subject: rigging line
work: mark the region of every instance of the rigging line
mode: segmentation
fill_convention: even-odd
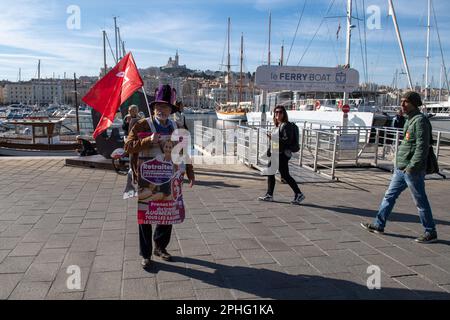
[[[449,90],[450,92],[450,88],[448,80],[446,68],[444,56],[442,46],[439,30],[438,26],[437,21],[436,15],[434,7],[433,2],[431,2],[431,7],[432,5],[433,12],[436,28],[441,55],[444,72],[447,84],[447,90]]]
[[[364,34],[364,40],[365,58],[366,68],[367,82],[369,82],[369,74],[368,70],[369,70],[368,66],[368,62],[367,45],[367,25],[366,16],[366,12],[365,8],[366,8],[365,4],[365,0],[363,0],[363,8]]]
[[[113,57],[113,60],[116,61],[117,61],[116,59],[110,43],[109,38],[107,34],[108,33],[105,33],[109,48],[110,48],[111,53]]]
[[[328,21],[326,24],[328,33],[329,35],[329,41],[331,42],[333,46],[333,50],[336,60],[336,65],[340,64],[339,63],[339,60],[337,51],[336,46],[334,40],[331,39],[331,33],[328,25]]]
[[[358,29],[359,38],[361,55],[363,71],[366,87],[368,82],[367,79],[366,69],[364,57],[362,40],[361,33],[360,21],[359,17],[359,13],[358,4],[357,6],[358,1],[355,1],[355,5],[356,13],[357,17]],[[364,100],[366,100],[364,94],[364,92],[361,87],[363,101]]]
[[[385,21],[384,26],[385,24],[386,28],[383,28],[384,33],[382,38],[380,51],[379,49],[378,52],[378,53],[374,67],[374,70],[377,70],[379,64],[381,53],[383,52],[386,40],[386,36],[389,29],[390,24],[389,23],[389,15],[386,15],[385,17]]]
[[[325,20],[326,17],[332,8],[333,4],[334,4],[335,0],[331,0],[330,3],[330,4],[326,13],[318,27],[313,37],[308,44],[308,45],[300,59],[297,65],[301,65],[300,64],[307,52],[310,46],[314,40],[318,33],[320,29],[320,28]]]
[[[363,48],[362,41],[360,24],[359,15],[358,4],[357,6],[358,1],[355,1],[355,6],[357,18],[358,28],[359,39],[360,45],[361,56],[362,60],[362,64],[364,76],[365,81],[367,84],[367,75],[365,71],[365,64],[363,52]]]
[[[288,65],[288,61],[296,38],[299,27],[303,16],[307,1],[308,0],[305,0],[304,3],[300,16],[293,39],[289,50],[288,56],[286,60],[286,65]]]

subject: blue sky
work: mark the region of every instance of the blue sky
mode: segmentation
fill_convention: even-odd
[[[132,51],[138,67],[161,66],[179,49],[180,63],[192,69],[210,70],[220,70],[226,39],[227,17],[232,18],[231,51],[233,70],[238,71],[240,34],[244,33],[245,61],[244,69],[253,73],[258,65],[267,64],[268,30],[268,12],[272,10],[272,64],[279,60],[282,40],[285,44],[285,59],[289,52],[300,14],[305,1],[306,5],[297,36],[289,56],[288,65],[323,66],[334,66],[345,63],[345,17],[335,18],[345,15],[346,0],[203,0],[166,1],[140,0],[118,1],[74,0],[66,1],[0,0],[0,79],[18,80],[18,68],[22,68],[22,79],[26,80],[37,76],[37,60],[42,59],[42,77],[70,75],[97,75],[103,62],[102,29],[107,30],[110,41],[114,41],[113,16],[118,16],[118,23],[127,49]],[[373,5],[380,7],[380,29],[366,30],[367,39],[368,79],[376,83],[391,84],[396,69],[402,70],[402,62],[391,18],[387,17],[388,9],[387,0],[354,0],[354,16],[363,17],[363,9]],[[394,0],[399,23],[414,83],[421,84],[425,68],[426,40],[426,0]],[[450,3],[446,0],[433,0],[438,21],[445,59],[450,57]],[[351,65],[359,71],[361,81],[365,80],[362,64],[360,33],[364,42],[364,21],[360,21],[359,28],[353,29]],[[431,58],[431,72],[435,86],[439,84],[441,60],[434,21],[432,21]],[[69,30],[65,24],[70,15],[66,11],[71,4],[80,7],[81,29]],[[406,86],[406,77],[400,76],[399,86]],[[339,39],[335,39],[339,23],[342,27]],[[317,35],[308,50],[305,50],[316,31]],[[111,55],[108,51],[108,65],[114,64]],[[358,27],[356,19],[353,23]]]

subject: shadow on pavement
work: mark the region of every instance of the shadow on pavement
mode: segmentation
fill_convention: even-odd
[[[316,205],[317,204],[310,204],[306,203],[301,205],[303,206],[322,209],[332,211],[339,213],[355,215],[372,219],[375,218],[378,211],[374,210],[359,208],[340,206],[333,207]],[[404,213],[392,212],[389,217],[389,221],[402,222],[407,222],[420,223],[419,214],[410,214]],[[436,224],[446,225],[448,226],[450,225],[450,221],[441,220],[435,218],[434,220]]]
[[[216,287],[235,290],[236,298],[252,298],[256,297],[274,299],[425,299],[450,299],[450,293],[419,290],[412,291],[408,289],[392,288],[383,288],[383,279],[381,279],[381,290],[369,290],[366,286],[350,281],[314,275],[293,275],[268,269],[225,265],[188,257],[174,257],[174,262],[187,264],[187,269],[173,264],[154,261],[152,267],[148,272],[155,273],[162,271],[177,273]]]

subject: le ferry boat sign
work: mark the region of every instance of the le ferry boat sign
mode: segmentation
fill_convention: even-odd
[[[357,70],[349,68],[304,67],[282,66],[270,66],[264,65],[257,68],[255,78],[256,85],[267,90],[296,90],[306,92],[316,91],[317,92],[351,92],[357,90],[359,83],[359,74]]]

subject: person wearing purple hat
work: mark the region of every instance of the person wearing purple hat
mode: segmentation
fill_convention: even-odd
[[[160,144],[164,136],[171,135],[177,128],[176,123],[168,117],[178,110],[174,104],[176,100],[176,91],[169,85],[162,85],[155,91],[155,100],[149,105],[152,115],[148,118],[139,120],[133,127],[130,132],[125,143],[125,151],[135,156],[131,157],[134,161],[130,163],[139,186],[143,181],[140,177],[140,171],[138,165],[139,158],[145,152],[145,158],[155,158],[161,153]],[[172,227],[171,223],[166,225],[156,225],[153,237],[155,244],[155,248],[153,254],[166,261],[170,261],[173,259],[166,249],[170,241]],[[139,240],[140,254],[143,259],[141,263],[144,268],[149,267],[151,263],[152,247],[152,224],[139,224]],[[191,164],[186,164],[186,172],[189,182],[189,187],[193,186],[195,179],[193,168]]]
[[[407,115],[407,120],[403,128],[404,136],[402,141],[398,148],[395,163],[395,170],[388,189],[385,194],[374,222],[372,223],[361,223],[362,227],[370,232],[383,233],[389,216],[392,211],[395,204],[396,200],[405,189],[409,188],[414,201],[419,212],[420,220],[425,230],[423,234],[414,240],[419,243],[431,243],[437,241],[437,235],[436,226],[432,215],[432,211],[425,190],[425,175],[430,169],[428,166],[428,156],[433,152],[432,145],[432,129],[430,121],[419,109],[422,104],[421,98],[418,93],[410,91],[405,94],[402,98],[401,103],[402,110]]]

